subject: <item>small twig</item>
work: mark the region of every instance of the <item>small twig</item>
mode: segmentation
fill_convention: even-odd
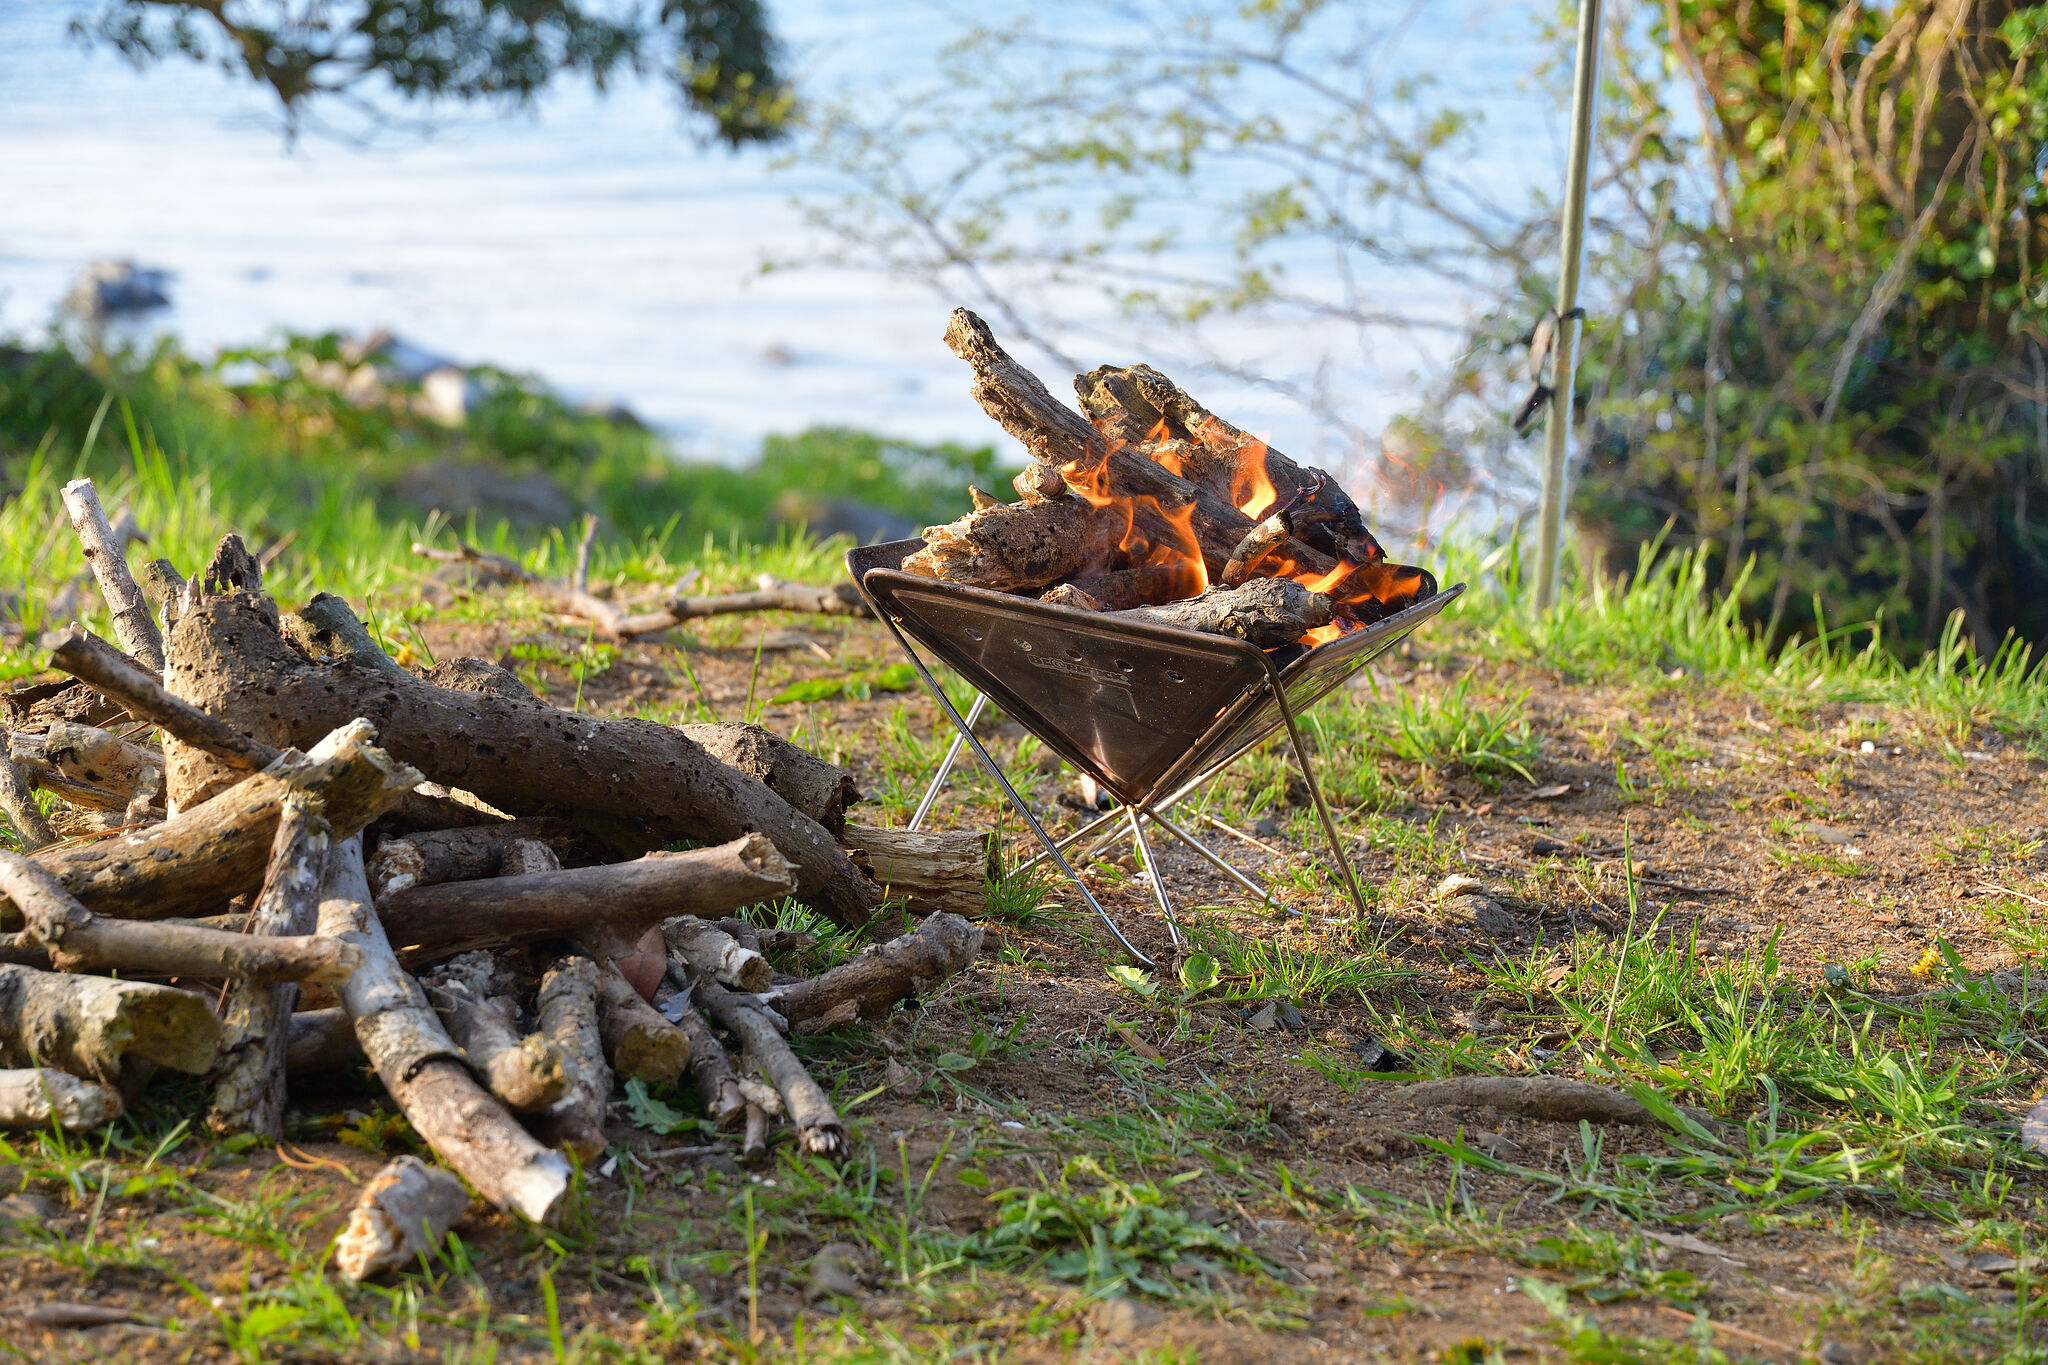
[[[91,479],[76,479],[65,485],[61,493],[69,518],[112,614],[115,630],[127,650],[160,676],[165,664],[163,641],[144,597],[126,563],[123,544],[110,525]]]

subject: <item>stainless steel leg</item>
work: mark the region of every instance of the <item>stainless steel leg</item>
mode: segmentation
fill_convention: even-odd
[[[919,829],[935,803],[948,778],[951,769],[966,742],[960,733],[956,733],[945,755],[931,778],[929,786],[907,825],[908,830],[915,831]],[[969,732],[985,711],[988,702],[985,694],[978,693],[965,719],[965,724]]]
[[[1365,903],[1316,777],[1293,711],[1287,700],[1284,689],[1275,685],[1274,691],[1280,712],[1293,745],[1304,780],[1314,800],[1331,853],[1342,871],[1355,906],[1361,919],[1369,916]]]
[[[1157,964],[1131,944],[1059,850],[1022,797],[1015,791],[1000,768],[973,733],[903,633],[887,613],[877,610],[877,616],[890,631],[931,694],[989,776],[994,780],[1032,832],[1045,847],[1058,868],[1074,885],[1123,948],[1140,964],[1150,967]]]
[[[1189,831],[1155,811],[1147,809],[1144,814],[1206,860],[1218,870],[1248,890],[1255,896],[1297,916],[1302,913],[1276,900],[1268,889],[1229,863],[1211,850]]]
[[[1163,881],[1163,877],[1155,856],[1144,834],[1139,809],[1134,806],[1125,806],[1129,826],[1136,848],[1142,860],[1152,891],[1164,914],[1174,948],[1178,950],[1184,946],[1175,911]]]

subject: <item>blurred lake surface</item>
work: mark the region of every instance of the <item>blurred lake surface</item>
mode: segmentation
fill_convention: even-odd
[[[815,169],[772,169],[770,153],[701,147],[684,127],[666,86],[626,80],[604,96],[566,86],[526,112],[447,111],[427,136],[388,132],[366,146],[309,132],[287,146],[274,101],[212,69],[178,60],[138,73],[110,51],[83,49],[66,27],[92,0],[0,0],[0,333],[40,336],[83,265],[117,256],[173,271],[173,306],[149,318],[199,356],[289,330],[361,332],[381,327],[456,360],[535,372],[573,397],[620,400],[695,456],[744,459],[765,433],[830,422],[915,438],[1009,443],[967,397],[965,371],[940,342],[948,302],[921,285],[866,272],[819,268],[761,273],[763,259],[803,257],[815,243],[791,199],[835,188]],[[1514,198],[1524,181],[1562,180],[1556,118],[1542,93],[1515,87],[1537,60],[1528,6],[1476,2],[1418,6],[1412,44],[1453,64],[1452,77],[1525,117],[1489,120],[1488,163],[1472,168]],[[918,7],[829,0],[783,0],[772,8],[799,77],[828,89],[883,73],[929,70],[938,26]],[[1275,395],[1224,380],[1190,384],[1208,404],[1289,450],[1327,453],[1329,433]],[[1408,400],[1427,349],[1395,356],[1361,377],[1358,419],[1371,430]],[[1087,363],[1148,360],[1173,373],[1175,340],[1130,333]],[[1289,342],[1246,328],[1246,346]],[[1098,334],[1125,336],[1105,307]]]

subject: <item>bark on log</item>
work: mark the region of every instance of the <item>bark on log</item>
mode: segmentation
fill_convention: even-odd
[[[757,725],[729,722],[681,725],[675,728],[718,760],[755,778],[797,811],[821,825],[837,839],[843,835],[847,808],[863,799],[850,772]]]
[[[691,1084],[708,1116],[720,1130],[729,1130],[743,1121],[746,1107],[739,1085],[739,1080],[725,1051],[693,1003],[693,993],[686,983],[680,990],[668,987],[657,993],[655,1007],[676,1024],[689,1045],[687,1069]]]
[[[66,678],[61,680],[28,681],[0,689],[0,726],[10,730],[40,730],[56,719],[103,726],[125,715],[124,707],[77,679]]]
[[[336,1266],[346,1280],[358,1283],[388,1272],[410,1268],[439,1254],[449,1230],[469,1211],[470,1197],[461,1180],[446,1170],[428,1166],[413,1155],[401,1155],[386,1165],[364,1186],[335,1245]]]
[[[676,1025],[655,1011],[617,968],[601,968],[598,989],[599,1029],[604,1055],[614,1071],[660,1085],[673,1084],[684,1072],[690,1060],[691,1042]]]
[[[630,942],[649,927],[678,914],[716,916],[745,905],[787,894],[795,887],[789,868],[771,844],[759,835],[747,835],[723,845],[680,853],[657,853],[626,863],[406,889],[383,898],[379,908],[389,933],[409,959],[423,962],[474,948],[609,931]]]
[[[374,746],[375,730],[364,722],[347,722],[304,755],[292,755],[210,801],[148,829],[77,846],[42,849],[32,856],[55,875],[68,892],[99,914],[130,919],[163,919],[191,913],[207,913],[259,883],[287,795],[295,791],[319,799],[335,838],[348,837],[391,806],[419,777]]]
[[[1012,486],[1020,498],[1026,501],[1044,501],[1059,498],[1066,492],[1065,482],[1056,468],[1049,464],[1033,459],[1012,479]]]
[[[339,992],[363,1050],[386,1088],[422,1138],[490,1202],[536,1222],[545,1222],[558,1208],[569,1187],[569,1167],[559,1154],[542,1147],[478,1084],[463,1064],[416,981],[400,969],[369,899],[358,837],[334,845],[323,878],[319,931],[357,944],[366,960]]]
[[[164,667],[164,644],[148,605],[125,560],[125,545],[116,537],[90,479],[78,479],[65,484],[61,494],[69,519],[112,615],[116,633],[125,648],[146,666],[160,674]]]
[[[661,927],[670,951],[688,967],[747,993],[758,993],[768,988],[772,974],[771,966],[758,950],[748,949],[717,927],[702,920],[684,917],[665,921]]]
[[[17,845],[25,852],[32,852],[57,842],[58,836],[37,805],[31,786],[22,770],[6,757],[0,757],[0,813],[4,813],[15,835]]]
[[[593,960],[575,954],[558,959],[542,978],[537,1007],[540,1032],[560,1051],[567,1083],[561,1098],[531,1121],[541,1139],[573,1151],[586,1163],[605,1151],[604,1119],[612,1085],[612,1074],[604,1056],[596,1015],[599,971]]]
[[[338,1006],[314,1010],[294,1012],[289,1021],[285,1056],[287,1076],[321,1074],[367,1063],[346,1011]]]
[[[131,1056],[190,1073],[204,1073],[213,1062],[221,1027],[201,995],[165,986],[97,977],[43,972],[20,966],[0,966],[0,1067],[49,1066],[111,1084],[119,1081],[123,1060]]]
[[[48,1128],[52,1121],[66,1131],[84,1131],[112,1121],[123,1113],[122,1101],[117,1090],[57,1070],[31,1068],[0,1070],[0,1128]]]
[[[557,851],[574,846],[580,837],[576,827],[568,820],[545,818],[504,821],[449,829],[423,831],[383,840],[367,862],[372,891],[379,897],[412,887],[483,879],[500,875],[506,849],[518,841],[537,841]]]
[[[971,966],[979,955],[984,931],[956,915],[941,913],[930,916],[917,930],[866,949],[860,956],[815,978],[779,988],[767,997],[799,1033],[815,1033],[863,1019],[883,1019],[898,1001],[923,992]]]
[[[1235,588],[1212,588],[1197,597],[1113,614],[1121,617],[1240,639],[1266,650],[1297,642],[1308,630],[1331,623],[1333,613],[1330,599],[1290,579],[1259,578]]]
[[[497,987],[495,963],[484,953],[466,953],[437,968],[421,981],[428,998],[450,1036],[476,1074],[498,1098],[517,1113],[538,1113],[561,1099],[568,1082],[561,1050],[542,1034],[520,1035],[512,999]]]
[[[1079,610],[1098,613],[1105,610],[1104,603],[1072,582],[1058,584],[1039,594],[1038,600],[1050,604],[1072,607]]]
[[[289,1023],[300,991],[296,981],[271,985],[243,982],[231,988],[222,1011],[223,1039],[207,1122],[217,1132],[249,1132],[274,1139],[282,1135]],[[254,938],[312,934],[318,929],[319,893],[333,834],[317,799],[293,792],[284,798],[262,886],[243,931]]]
[[[96,637],[75,628],[45,638],[53,667],[65,671],[121,704],[131,715],[153,722],[170,737],[209,756],[216,765],[236,773],[256,772],[274,762],[281,750],[257,740],[174,693]]]
[[[206,708],[246,726],[304,737],[341,716],[365,716],[376,722],[396,755],[440,782],[462,788],[513,814],[546,814],[551,806],[634,820],[659,840],[683,837],[722,842],[748,832],[763,833],[798,868],[798,893],[837,923],[863,924],[879,897],[828,833],[750,776],[730,769],[672,728],[641,720],[605,720],[563,710],[530,698],[453,690],[346,661],[322,667],[308,663],[256,614],[233,599],[210,600],[179,621],[169,644],[174,666]]]
[[[1176,601],[1193,596],[1203,590],[1204,580],[1191,562],[1169,562],[1087,576],[1075,580],[1073,585],[1101,602],[1103,611],[1118,611]]]
[[[845,1127],[826,1095],[797,1058],[766,1012],[758,1005],[700,976],[691,982],[695,1000],[740,1042],[750,1063],[764,1073],[777,1091],[797,1132],[799,1146],[806,1152],[838,1160],[848,1153]]]
[[[57,775],[78,784],[105,789],[111,799],[125,805],[144,770],[161,770],[166,762],[161,751],[137,744],[96,727],[58,720],[40,734],[18,732],[8,737],[8,756],[28,773]]]
[[[848,824],[843,842],[864,855],[867,869],[889,898],[904,901],[912,913],[925,916],[941,910],[974,918],[986,910],[987,883],[999,874],[997,835],[988,831],[909,831]]]
[[[29,933],[49,950],[53,965],[60,971],[95,969],[154,975],[236,979],[257,982],[310,981],[335,985],[360,966],[359,956],[342,945],[311,935],[266,938],[199,927],[112,919],[94,915],[72,897],[50,871],[26,856],[0,851],[0,890],[25,916]]]
[[[903,560],[904,572],[1005,592],[1035,590],[1069,578],[1117,568],[1126,557],[1122,547],[1133,531],[1130,513],[1117,507],[1096,507],[1071,494],[1052,501],[1003,504],[970,513],[952,522],[923,529],[924,547]]]

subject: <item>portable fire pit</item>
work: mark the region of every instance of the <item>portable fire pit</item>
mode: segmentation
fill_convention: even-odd
[[[927,815],[962,747],[969,747],[1045,849],[1043,854],[1068,878],[1134,959],[1151,966],[1081,880],[1062,850],[1120,818],[1126,825],[1176,948],[1182,943],[1177,918],[1146,837],[1147,820],[1256,895],[1270,899],[1269,892],[1169,817],[1169,810],[1267,738],[1284,728],[1300,764],[1331,853],[1362,916],[1366,909],[1300,732],[1298,717],[1440,611],[1463,590],[1462,584],[1440,591],[1389,617],[1308,649],[1299,645],[1269,652],[1233,638],[1064,606],[904,572],[899,566],[926,543],[915,539],[859,548],[846,554],[848,571],[957,732],[910,825],[915,829]],[[1120,807],[1058,840],[1051,837],[973,732],[990,702],[1117,798]],[[979,695],[966,717],[952,705],[916,645],[966,679]]]

